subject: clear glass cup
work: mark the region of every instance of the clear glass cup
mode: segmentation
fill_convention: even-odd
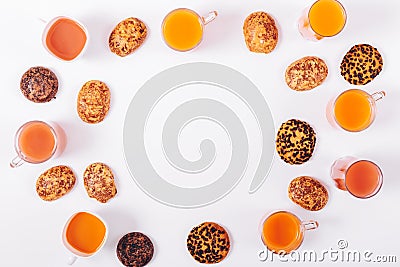
[[[336,0],[318,0],[312,5],[306,8],[303,12],[298,22],[298,29],[301,34],[305,39],[313,41],[317,41],[322,39],[325,37],[332,37],[338,34],[342,31],[345,26],[347,18],[346,10],[340,2]]]
[[[337,188],[341,190],[347,191],[352,195],[358,198],[363,199],[369,198],[375,196],[380,190],[383,184],[383,173],[377,164],[369,160],[361,159],[351,156],[346,156],[336,160],[331,167],[331,177],[334,181]]]
[[[163,20],[162,25],[162,34],[164,42],[173,50],[183,52],[192,50],[199,46],[203,38],[204,30],[204,26],[214,20],[218,15],[216,11],[209,12],[207,16],[203,17],[198,14],[194,11],[190,9],[184,8],[178,8],[168,13]]]
[[[331,100],[327,105],[326,116],[329,122],[333,127],[342,129],[351,132],[359,132],[366,129],[374,122],[376,114],[376,102],[382,99],[386,96],[386,92],[381,91],[371,94],[359,89],[351,89],[343,92],[335,99]]]
[[[14,145],[17,155],[10,163],[10,167],[15,168],[21,166],[24,162],[35,164],[43,163],[51,158],[61,155],[66,145],[66,139],[64,131],[59,125],[53,122],[49,123],[41,121],[29,121],[21,126],[16,133],[14,139]]]
[[[305,231],[316,229],[319,225],[317,221],[309,220],[311,221],[301,221],[297,216],[290,212],[286,211],[276,211],[264,217],[260,225],[260,229],[259,229],[262,241],[267,248],[274,253],[281,254],[285,254],[289,253],[294,250],[298,249],[301,245],[303,241]]]

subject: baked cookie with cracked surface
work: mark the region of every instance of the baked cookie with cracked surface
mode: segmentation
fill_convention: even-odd
[[[359,44],[353,46],[346,54],[343,59],[340,66],[341,74],[350,84],[357,85],[364,85],[372,81],[382,71],[383,65],[383,59],[381,55],[378,50],[374,47],[368,44]]]
[[[267,13],[262,11],[251,13],[245,20],[243,27],[243,32],[246,44],[248,48],[251,52],[262,53],[268,53],[272,52],[275,48],[278,42],[278,29],[273,18]]]
[[[85,122],[91,124],[98,123],[104,120],[110,108],[111,95],[110,91],[108,87],[104,82],[96,80],[92,80],[85,83],[82,87],[78,94],[77,103],[77,111],[80,118]]]
[[[316,141],[316,134],[314,130],[307,122],[295,119],[290,119],[282,124],[279,129],[277,133],[276,142],[276,149],[281,159],[290,164],[302,164],[307,161],[311,158],[313,153]]]
[[[140,20],[136,18],[130,17],[118,23],[111,33],[109,39],[109,47],[112,52],[121,57],[125,57],[133,52],[142,45],[147,36],[147,28],[145,24]]]
[[[32,67],[25,72],[22,77],[20,81],[20,89],[24,96],[29,100],[36,103],[43,103],[48,102],[55,98],[58,91],[58,79],[56,75],[50,69],[40,66]]]
[[[141,267],[147,265],[151,260],[153,256],[154,252],[154,246],[150,238],[142,233],[138,232],[132,232],[123,236],[119,241],[117,245],[117,249],[116,250],[117,256],[120,261],[124,266],[133,267]]]
[[[311,177],[307,176],[301,176],[296,178],[291,181],[288,187],[288,195],[291,200],[298,205],[307,210],[312,211],[316,211],[320,210],[325,207],[327,203],[329,198],[327,189],[317,180]]]
[[[318,86],[323,83],[326,78],[328,74],[328,68],[325,62],[320,58],[313,56],[307,56],[295,61],[288,66],[285,73],[285,80],[288,86],[292,89],[298,91],[305,91],[310,90]]]
[[[116,184],[115,186],[114,176],[110,168],[106,164],[102,163],[93,163],[87,167],[83,175],[84,181],[84,185],[88,195],[90,198],[94,198],[101,203],[105,203],[116,195],[117,191]]]
[[[221,262],[227,255],[230,249],[230,243],[229,236],[226,230],[221,226],[216,223],[212,222],[204,222],[191,230],[187,238],[187,248],[192,257],[197,261],[201,263],[210,264]]]
[[[76,178],[72,170],[67,166],[59,165],[61,166],[56,166],[49,169],[39,176],[36,182],[36,192],[40,198],[46,201],[52,201],[60,198],[66,194],[71,191],[75,184]]]

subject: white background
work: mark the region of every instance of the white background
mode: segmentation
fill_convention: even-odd
[[[221,266],[269,266],[285,264],[259,261],[257,255],[262,246],[258,232],[258,225],[264,214],[279,209],[291,210],[301,218],[318,220],[320,228],[307,234],[301,249],[313,249],[318,252],[331,248],[337,249],[338,239],[346,239],[351,250],[370,250],[376,255],[396,255],[400,261],[400,252],[398,247],[400,208],[400,181],[397,170],[399,157],[400,105],[400,91],[397,71],[400,60],[398,33],[400,5],[398,1],[342,0],[348,15],[347,25],[341,35],[315,43],[304,40],[297,31],[296,22],[302,10],[313,1],[288,0],[270,1],[215,0],[125,1],[8,1],[0,7],[1,99],[0,166],[0,266],[65,266],[68,255],[61,242],[61,234],[65,221],[75,212],[82,210],[95,211],[105,219],[109,227],[109,236],[104,248],[92,258],[78,260],[74,266],[121,266],[114,251],[119,238],[130,231],[141,231],[150,236],[155,246],[155,255],[149,266],[197,266],[186,250],[186,236],[192,227],[204,221],[217,221],[229,230],[232,241],[232,250]],[[125,113],[132,97],[145,81],[164,69],[178,64],[202,61],[221,63],[240,71],[256,84],[268,102],[273,114],[276,128],[290,117],[305,120],[313,125],[317,133],[317,146],[312,160],[300,166],[289,166],[276,157],[268,179],[256,193],[250,196],[247,192],[254,169],[248,171],[238,186],[226,197],[210,206],[194,209],[179,209],[165,206],[151,199],[136,186],[125,165],[122,144],[122,132]],[[25,165],[17,169],[10,169],[9,162],[14,156],[13,137],[20,124],[34,119],[58,122],[66,131],[68,138],[67,148],[62,156],[40,165]],[[328,101],[343,91],[351,88],[361,88],[371,93],[377,90],[385,90],[388,96],[378,104],[378,114],[373,126],[362,133],[352,134],[333,128],[325,119],[325,108]],[[373,160],[381,166],[384,174],[384,185],[378,195],[368,200],[359,200],[342,191],[337,190],[329,177],[329,169],[334,160],[343,155],[353,155]],[[197,50],[187,53],[174,52],[163,43],[160,31],[160,25],[165,14],[176,7],[189,7],[202,14],[214,9],[219,12],[218,18],[207,26],[203,42]],[[63,62],[49,55],[41,45],[41,36],[44,25],[38,18],[47,20],[59,15],[70,15],[82,22],[89,30],[90,40],[84,56],[75,62]],[[351,46],[359,43],[368,43],[378,48],[384,58],[384,69],[374,81],[363,87],[350,86],[340,75],[339,67],[342,57]],[[242,25],[247,14],[263,9],[273,15],[279,25],[279,44],[271,54],[254,54],[247,51],[242,34]],[[89,125],[82,122],[76,114],[76,100],[78,91],[85,82],[96,78],[107,83],[112,91],[111,109],[104,122],[97,125]],[[329,75],[324,83],[312,91],[300,93],[290,90],[284,82],[284,70],[292,61],[307,55],[315,55],[325,59],[329,68]],[[26,100],[18,88],[21,75],[30,67],[39,65],[49,67],[57,74],[60,84],[57,99],[45,104],[36,104]],[[110,32],[118,22],[130,16],[138,17],[147,24],[149,31],[148,38],[140,49],[126,58],[120,58],[109,51],[107,42]],[[298,175],[308,175],[318,178],[327,186],[330,196],[329,203],[321,212],[310,212],[298,207],[288,199],[286,191],[289,181]],[[58,200],[50,203],[42,201],[35,192],[36,179],[44,170],[59,164],[70,165],[78,177],[77,183],[70,193]],[[113,169],[118,189],[118,195],[105,205],[88,198],[83,185],[82,174],[88,164],[101,160]]]

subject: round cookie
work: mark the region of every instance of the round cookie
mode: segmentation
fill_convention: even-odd
[[[276,141],[276,149],[281,159],[290,164],[302,164],[310,159],[313,153],[316,141],[316,135],[314,129],[306,122],[300,120],[294,119],[290,119],[282,124],[278,131]]]
[[[77,103],[77,111],[79,116],[84,122],[92,124],[100,122],[104,120],[110,108],[111,94],[109,89],[107,85],[103,82],[96,80],[92,80],[85,83],[82,87],[78,94]]]
[[[44,67],[38,66],[37,67],[33,67],[26,71],[23,75],[20,82],[20,89],[24,96],[29,100],[36,103],[43,103],[48,102],[55,98],[58,91],[58,81],[57,76],[49,69]]]
[[[272,52],[275,48],[278,42],[278,30],[274,19],[270,15],[265,12],[259,11],[251,14],[245,19],[243,27],[243,32],[246,44],[248,48],[251,52],[262,53],[268,53]]]
[[[298,91],[303,91],[310,90],[320,85],[326,78],[328,74],[328,68],[325,62],[321,59],[317,57],[313,56],[308,56],[300,59],[294,62],[287,67],[285,74],[285,80],[288,86],[292,89]]]
[[[140,47],[146,38],[147,34],[147,28],[145,24],[140,20],[136,18],[130,17],[118,23],[111,33],[109,39],[109,47],[112,52],[121,57],[124,57],[130,54],[135,50]]]
[[[62,166],[57,166],[53,167],[41,174],[37,180],[36,185],[36,189],[38,196],[42,199],[46,201],[52,201],[57,199],[63,196],[68,193],[72,189],[76,182],[76,178],[73,172],[69,167],[60,165]]]
[[[110,168],[106,164],[102,163],[93,163],[87,167],[83,175],[84,181],[84,185],[88,195],[90,198],[94,198],[101,203],[105,203],[116,195],[117,191],[114,180],[114,176]]]
[[[381,71],[383,67],[383,60],[381,55],[378,50],[374,47],[368,44],[359,44],[353,46],[346,54],[343,59],[340,66],[341,74],[350,84],[357,85],[364,85],[372,81]]]
[[[187,238],[187,248],[189,252],[195,260],[201,263],[211,264],[221,262],[227,255],[230,249],[230,245],[229,236],[225,229],[221,226],[215,223],[211,222],[204,222],[191,230]]]
[[[323,185],[317,180],[311,177],[307,176],[301,176],[296,178],[291,181],[288,187],[288,195],[291,200],[298,205],[307,210],[312,211],[316,211],[320,210],[325,207],[328,201],[328,192],[324,185]]]
[[[153,256],[154,252],[154,247],[149,237],[148,237],[142,233],[138,232],[132,232],[125,235],[119,240],[116,250],[117,256],[120,261],[124,266],[133,267],[140,267],[144,266],[150,262]]]

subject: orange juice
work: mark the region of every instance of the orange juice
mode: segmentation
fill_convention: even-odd
[[[49,51],[57,57],[61,59],[69,61],[75,58],[80,54],[83,49],[85,45],[87,40],[87,36],[85,31],[82,26],[73,20],[69,19],[70,18],[61,17],[54,22],[50,27],[47,32],[45,39],[45,43]]]
[[[42,162],[50,158],[53,154],[55,150],[56,144],[56,139],[55,134],[51,127],[47,124],[43,122],[39,121],[34,121],[27,124],[22,128],[20,133],[18,137],[18,145],[21,152],[28,161],[37,162]]]
[[[351,89],[342,93],[336,100],[334,106],[334,114],[336,121],[340,126],[346,130],[355,132],[356,131],[360,131],[366,129],[372,122],[374,118],[374,111],[373,109],[374,105],[370,95],[362,90],[355,89]]]
[[[79,212],[70,220],[65,231],[66,242],[75,249],[85,254],[92,254],[96,252],[102,245],[105,239],[106,231],[106,227],[102,221],[96,216],[86,212]]]
[[[371,162],[366,160],[362,160],[354,163],[349,167],[346,173],[345,178],[345,184],[348,191],[356,197],[365,198],[369,197],[375,194],[379,190],[382,183],[382,174],[378,166]]]
[[[334,0],[318,0],[310,8],[308,16],[310,25],[313,31],[319,35],[324,37],[328,37],[333,36],[337,34],[344,28],[346,21],[346,13],[343,7],[338,1]]]
[[[165,18],[163,22],[162,30],[164,39],[168,46],[176,50],[181,51],[187,51],[194,48],[201,42],[203,34],[203,24],[198,14],[191,10],[182,8],[183,9],[177,9],[169,13]]]
[[[268,248],[270,250],[277,253],[281,251],[289,252],[298,248],[302,242],[303,238],[303,234],[301,230],[301,223],[299,219],[294,215],[288,212],[280,211],[273,214],[266,219],[263,225],[262,232],[262,239],[264,243]]]

